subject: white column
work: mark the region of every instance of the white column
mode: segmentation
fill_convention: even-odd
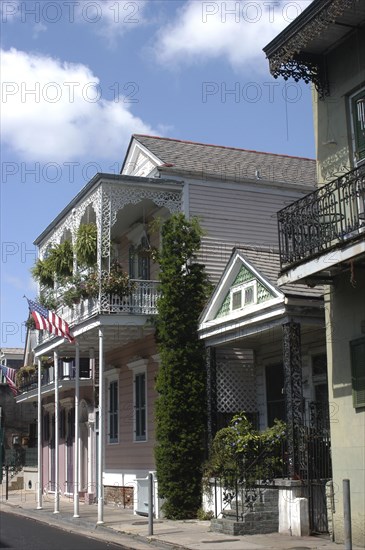
[[[95,495],[95,432],[95,424],[89,421],[88,424],[88,485],[88,493],[92,493]],[[90,377],[93,381],[93,388],[95,388],[95,353],[94,348],[89,348],[89,361]],[[95,421],[95,413],[96,405],[94,402],[93,413],[93,417]]]
[[[97,523],[100,524],[104,523],[103,518],[104,507],[103,490],[103,464],[104,452],[105,424],[104,401],[104,357],[103,334],[103,329],[99,327],[99,434],[98,457],[98,519]]]
[[[55,399],[55,493],[54,510],[54,514],[59,513],[59,382],[58,353],[57,351],[54,351],[54,371]]]
[[[37,509],[42,509],[42,503],[43,481],[43,459],[42,436],[42,414],[41,391],[41,361],[38,357],[38,415],[37,440],[38,468],[38,472],[37,476],[38,480],[37,499]]]
[[[75,430],[74,463],[74,517],[79,517],[79,474],[80,476],[79,467],[79,450],[80,446],[79,437],[79,404],[80,382],[80,375],[79,377],[80,369],[79,344],[76,340],[75,359]]]

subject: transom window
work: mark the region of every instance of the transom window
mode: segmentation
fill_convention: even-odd
[[[256,303],[257,301],[257,284],[255,280],[242,285],[235,287],[231,290],[231,310],[236,311],[243,308]]]

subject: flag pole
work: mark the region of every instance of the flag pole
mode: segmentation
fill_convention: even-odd
[[[38,479],[37,502],[37,509],[42,509],[43,478],[43,462],[42,429],[42,414],[41,391],[41,360],[42,359],[38,358],[38,415],[37,438],[38,468],[38,473],[37,475]]]
[[[75,353],[75,437],[74,480],[74,516],[72,517],[79,518],[79,478],[80,474],[79,469],[79,451],[80,447],[79,436],[79,403],[80,381],[80,372],[79,343],[75,341],[76,346]]]

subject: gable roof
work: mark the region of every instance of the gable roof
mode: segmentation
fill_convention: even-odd
[[[323,288],[319,286],[311,288],[303,284],[288,284],[281,286],[277,284],[280,268],[280,260],[279,251],[271,247],[261,246],[245,246],[238,248],[234,248],[220,280],[201,315],[201,320],[205,319],[211,315],[213,311],[218,312],[231,288],[238,274],[237,261],[248,270],[252,272],[253,276],[266,287],[271,294],[272,298],[289,297],[295,298],[319,299],[323,294]]]
[[[316,161],[312,159],[229,147],[206,144],[196,142],[138,134],[133,134],[121,171],[123,171],[133,140],[135,140],[145,147],[162,162],[158,170],[171,172],[183,172],[200,175],[200,177],[217,177],[221,180],[241,181],[249,179],[259,183],[260,180],[278,183],[302,185],[312,188],[316,182]]]
[[[248,246],[235,249],[243,255],[257,270],[269,282],[277,289],[288,296],[308,297],[309,298],[323,296],[323,288],[319,286],[312,288],[304,284],[287,284],[280,286],[278,284],[278,280],[280,272],[280,257],[279,250],[272,247],[258,246]]]

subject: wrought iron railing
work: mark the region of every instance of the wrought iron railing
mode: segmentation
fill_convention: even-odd
[[[236,468],[231,470],[227,469],[225,475],[221,477],[210,478],[209,483],[209,500],[213,502],[214,508],[214,517],[229,517],[237,521],[243,521],[247,512],[252,512],[262,502],[263,496],[268,490],[277,490],[275,480],[279,478],[283,479],[288,477],[288,462],[286,442],[284,441],[272,449],[268,450],[263,443],[258,443],[258,457],[251,463],[238,462]]]
[[[127,313],[139,315],[152,315],[157,313],[157,301],[160,295],[158,281],[144,280],[130,280],[130,292],[124,296],[120,296],[116,294],[107,295],[103,295],[101,301],[101,313]]]
[[[153,315],[157,313],[157,301],[160,295],[159,286],[159,282],[150,280],[130,280],[130,288],[129,293],[121,296],[117,294],[104,294],[100,298],[92,298],[84,299],[70,307],[66,306],[61,306],[56,309],[57,314],[71,326],[71,327],[97,314],[124,313],[139,315]],[[54,336],[44,331],[39,333],[39,344],[48,340]]]
[[[38,387],[38,374],[34,373],[24,378],[20,384],[18,385],[18,389],[23,393],[30,391]],[[75,380],[75,368],[74,363],[70,363],[71,366],[67,372],[62,368],[62,362],[60,362],[58,380]],[[53,367],[44,369],[44,370],[41,374],[41,386],[45,386],[54,383],[54,372]],[[80,366],[80,379],[90,379],[91,371],[90,373],[90,368],[86,368],[84,365]]]
[[[360,238],[365,235],[365,166],[364,164],[300,199],[278,212],[278,223],[281,269],[284,271],[294,265],[318,256],[325,252],[338,247],[342,242]]]

